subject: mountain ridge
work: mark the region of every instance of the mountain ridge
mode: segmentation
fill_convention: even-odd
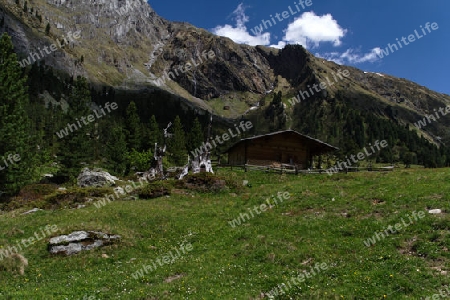
[[[80,1],[75,3],[63,0],[29,0],[27,12],[13,0],[0,0],[0,17],[5,19],[5,26],[0,30],[11,34],[16,50],[25,56],[46,44],[50,44],[69,31],[81,30],[81,39],[70,42],[67,48],[56,51],[44,59],[45,63],[72,76],[85,76],[96,86],[110,86],[124,90],[161,89],[179,97],[191,107],[209,111],[226,119],[235,119],[247,114],[264,114],[264,107],[259,105],[270,99],[274,93],[281,91],[286,105],[285,112],[287,120],[295,118],[294,107],[289,105],[289,100],[302,91],[307,91],[309,86],[326,81],[326,77],[340,69],[349,71],[351,75],[309,98],[332,99],[338,93],[342,93],[360,109],[367,109],[367,105],[381,116],[405,125],[413,123],[440,108],[450,104],[450,96],[432,91],[410,81],[385,74],[369,73],[350,66],[342,66],[315,56],[300,46],[289,46],[281,50],[262,46],[238,45],[228,38],[216,36],[209,32],[184,22],[170,22],[159,16],[145,0]],[[450,142],[450,136],[446,130],[450,123],[444,120],[418,132],[437,144],[444,140]],[[212,51],[215,59],[205,60],[189,72],[178,72],[176,76],[160,81],[165,75],[184,67],[187,63]],[[397,112],[397,116],[384,113],[387,107],[391,107]],[[354,99],[366,97],[372,100],[360,103]],[[50,30],[46,35],[46,24],[50,24]]]

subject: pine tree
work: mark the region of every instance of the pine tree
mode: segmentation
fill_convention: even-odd
[[[126,142],[125,135],[121,126],[116,126],[111,129],[110,136],[108,142],[106,146],[106,155],[108,159],[108,169],[112,171],[118,175],[124,175],[126,169],[127,157],[128,157],[127,150],[127,146]]]
[[[204,141],[204,136],[202,128],[198,118],[195,118],[193,125],[189,133],[188,138],[188,151],[192,151],[200,146]]]
[[[187,155],[188,153],[186,148],[185,135],[181,122],[180,117],[177,115],[174,121],[173,130],[173,135],[169,142],[169,147],[171,162],[179,166],[186,164],[187,160]]]
[[[141,149],[142,141],[141,124],[139,116],[137,112],[137,107],[134,101],[132,101],[127,108],[126,111],[125,125],[127,146],[128,150],[130,151],[134,149],[140,151]]]
[[[149,147],[153,150],[155,143],[161,144],[162,142],[162,134],[156,119],[155,115],[152,115],[150,119],[149,129],[148,134],[148,141]]]
[[[47,23],[45,30],[45,34],[48,35],[49,35],[50,31],[50,23]]]
[[[18,62],[17,57],[13,50],[11,39],[7,34],[3,34],[0,41],[0,189],[3,193],[12,194],[16,192],[27,183],[37,178],[37,171],[35,158],[36,146],[30,138],[30,122],[25,110],[29,101],[26,75],[22,75],[22,70]],[[3,158],[8,159],[8,157],[12,157],[13,162],[7,160],[7,167]]]
[[[90,90],[86,78],[78,77],[76,81],[73,84],[69,97],[69,108],[65,118],[67,123],[65,124],[68,128],[72,127],[72,130],[68,130],[68,135],[62,139],[62,163],[65,168],[63,171],[64,175],[67,175],[72,178],[78,175],[82,167],[81,163],[92,160],[93,154],[93,141],[91,138],[91,132],[93,129],[92,123],[84,124],[83,119],[86,119],[91,113],[88,105],[89,105],[91,101]]]

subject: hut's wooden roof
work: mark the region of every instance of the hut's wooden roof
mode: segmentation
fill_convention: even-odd
[[[283,134],[291,134],[296,137],[305,142],[309,146],[314,155],[335,151],[340,149],[329,144],[319,140],[311,137],[307,135],[302,134],[294,130],[282,130],[284,131],[279,131],[261,135],[259,135],[243,139],[231,146],[225,153],[230,152],[234,148],[239,145],[248,141],[260,139],[272,136]]]

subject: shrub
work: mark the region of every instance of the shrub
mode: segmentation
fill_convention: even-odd
[[[161,197],[166,195],[170,195],[173,186],[172,185],[169,181],[157,181],[159,182],[154,182],[147,185],[142,188],[138,189],[138,194],[140,198],[145,199],[151,199]]]
[[[149,169],[153,160],[153,155],[151,151],[151,150],[139,152],[134,149],[128,154],[128,159],[130,166],[131,169],[135,171],[144,171]]]
[[[19,196],[12,198],[9,202],[4,204],[3,209],[9,211],[21,208],[35,208],[33,207],[44,209],[57,209],[67,207],[73,208],[78,206],[78,204],[87,202],[90,197],[102,197],[106,194],[112,193],[110,188],[75,188],[65,191],[61,191],[54,189],[50,191],[50,185],[32,185],[27,187],[20,192]],[[39,198],[38,191],[43,191]],[[32,196],[36,196],[33,198],[29,198]]]
[[[25,267],[29,266],[28,265],[28,260],[23,256],[22,255],[17,253],[14,253],[5,259],[0,261],[0,272],[3,271],[9,272],[13,274],[18,273],[21,275],[24,275]]]
[[[227,188],[227,183],[225,178],[210,173],[202,172],[204,173],[191,174],[184,177],[182,181],[177,184],[181,188],[185,188],[201,192],[215,192],[223,190]]]

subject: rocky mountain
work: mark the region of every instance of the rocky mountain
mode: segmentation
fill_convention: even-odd
[[[115,89],[137,93],[142,90],[165,90],[193,109],[212,112],[225,119],[237,118],[247,114],[255,118],[267,114],[267,110],[263,105],[272,99],[274,93],[282,91],[284,107],[282,113],[286,119],[284,127],[295,127],[295,108],[305,101],[318,100],[332,101],[336,96],[349,102],[357,110],[370,112],[384,119],[389,119],[399,125],[414,128],[412,124],[441,108],[450,104],[450,96],[434,92],[413,82],[383,74],[368,73],[351,67],[341,66],[314,56],[301,46],[289,46],[282,50],[259,46],[255,47],[237,44],[225,37],[220,37],[186,23],[170,22],[162,18],[143,0],[26,0],[0,0],[0,32],[6,32],[12,36],[14,45],[22,60],[28,58],[32,64],[38,54],[42,54],[39,60],[45,60],[46,64],[72,76],[85,75],[94,86],[111,86]],[[449,121],[444,120],[417,130],[435,144],[450,142]],[[77,32],[80,38],[67,38]],[[42,51],[47,45],[49,52]]]

